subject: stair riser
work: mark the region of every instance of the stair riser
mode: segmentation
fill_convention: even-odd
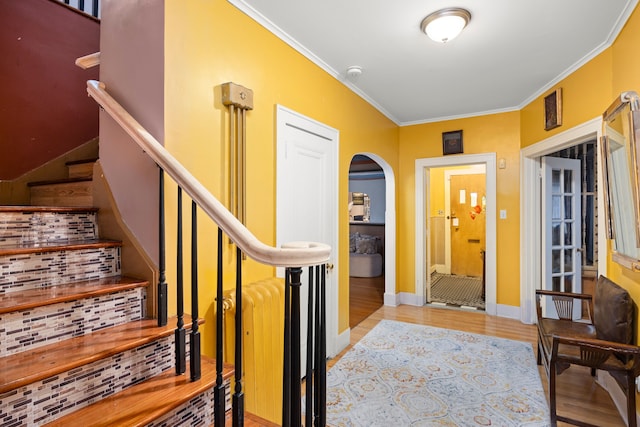
[[[87,177],[92,177],[93,173],[94,161],[89,163],[85,163],[70,165],[68,165],[68,178]]]
[[[8,212],[0,214],[0,246],[9,246],[34,243],[43,243],[69,240],[73,241],[98,238],[97,216],[95,212],[60,213],[56,212]]]
[[[167,416],[146,425],[146,427],[167,427],[190,426],[210,426],[214,424],[214,388],[211,388],[168,414]],[[225,382],[225,408],[228,412],[231,408],[230,382]]]
[[[116,276],[120,274],[120,247],[105,247],[67,251],[49,252],[15,255],[0,256],[0,293],[19,292],[29,289],[33,289],[92,279]]]
[[[45,206],[93,206],[93,190],[91,181],[85,181],[81,182],[65,183],[44,185],[31,187],[30,197],[32,205]]]
[[[0,395],[0,419],[4,425],[27,426],[41,425],[54,420],[101,399],[125,389],[130,386],[143,381],[168,369],[174,369],[174,337],[170,336],[132,350],[121,353],[83,366],[45,380],[36,382]]]
[[[39,347],[71,338],[88,334],[109,327],[141,319],[146,316],[146,288],[136,288],[125,291],[82,300],[60,303],[12,313],[0,316],[0,357],[6,356],[32,350]]]

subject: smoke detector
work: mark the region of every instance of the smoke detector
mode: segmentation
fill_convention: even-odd
[[[358,78],[362,73],[363,72],[362,67],[353,65],[355,66],[349,66],[347,69],[346,74],[349,79],[353,81],[357,80]]]

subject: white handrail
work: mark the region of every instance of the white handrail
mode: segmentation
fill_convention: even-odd
[[[103,83],[90,79],[87,83],[87,91],[98,103],[133,139],[201,208],[231,239],[246,255],[262,263],[278,267],[301,267],[328,263],[331,249],[327,244],[308,242],[294,242],[284,245],[280,248],[269,246],[260,241],[182,165],[137,121],[116,101],[108,94]]]
[[[86,55],[82,57],[76,58],[75,65],[83,69],[87,69],[96,66],[100,64],[100,51],[92,54]]]

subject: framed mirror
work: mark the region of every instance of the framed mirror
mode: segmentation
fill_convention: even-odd
[[[613,242],[613,260],[626,267],[635,271],[640,271],[640,182],[638,140],[640,136],[640,101],[636,92],[624,92],[611,105],[603,115],[602,158],[602,169],[604,180],[604,190],[606,210],[606,220],[608,236]]]

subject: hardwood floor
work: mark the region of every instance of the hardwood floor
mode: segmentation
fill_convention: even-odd
[[[350,300],[349,323],[350,329],[354,327],[373,313],[383,305],[384,296],[384,275],[376,277],[368,278],[350,277]]]
[[[535,353],[537,342],[536,329],[534,325],[526,325],[517,320],[503,318],[469,311],[429,307],[402,306],[396,307],[383,306],[351,329],[351,344],[333,359],[328,361],[328,368],[334,365],[341,356],[345,353],[381,320],[385,319],[452,329],[522,341],[531,343]],[[557,391],[558,413],[603,427],[626,426],[606,391],[600,387],[590,375],[588,369],[573,366],[557,377]],[[539,368],[544,390],[548,393],[546,376],[543,366]],[[559,426],[569,425],[564,423],[558,423]]]

